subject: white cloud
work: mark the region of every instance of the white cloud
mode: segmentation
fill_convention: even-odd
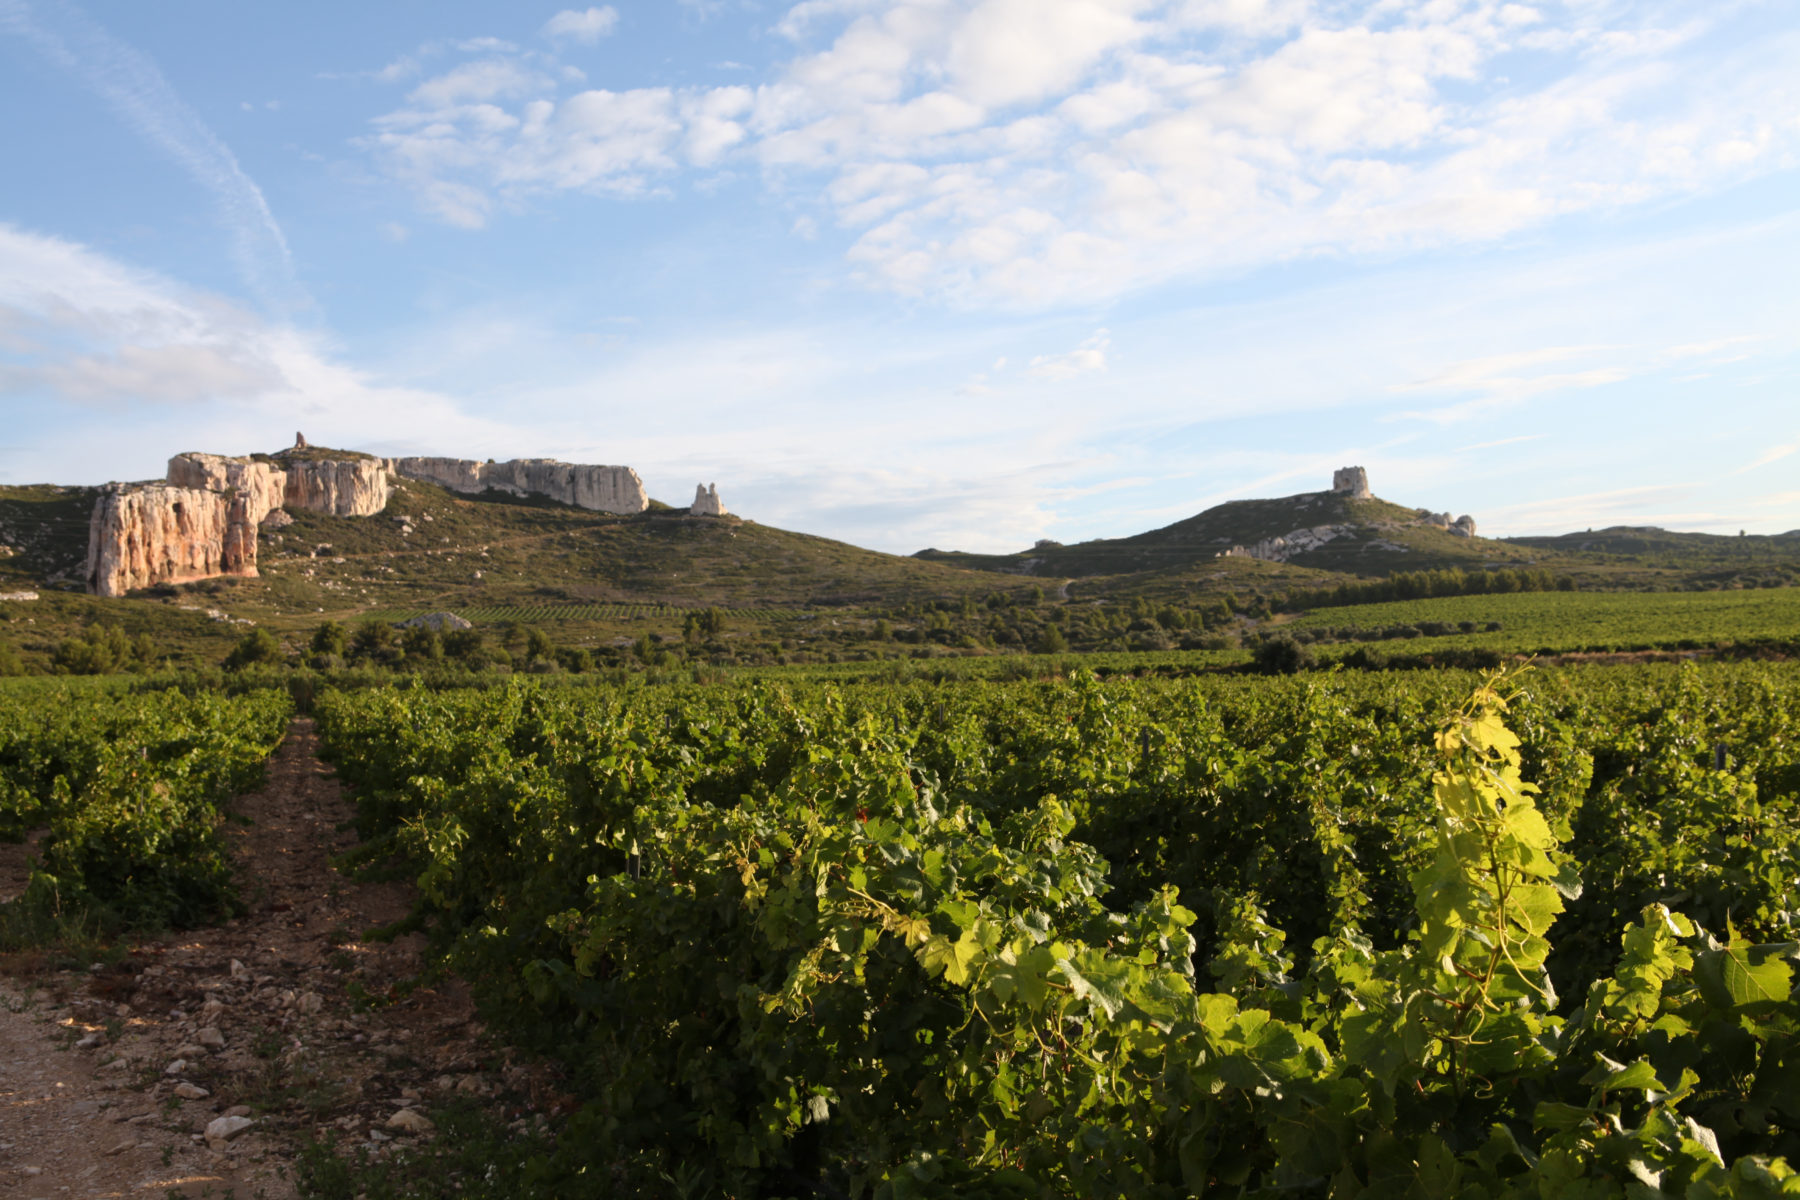
[[[1526,369],[1621,349],[1617,346],[1588,345],[1547,347],[1456,362],[1423,379],[1396,386],[1395,392],[1436,392],[1517,395],[1531,394],[1546,390],[1544,380],[1564,377],[1558,374],[1532,373]]]
[[[552,80],[515,59],[484,59],[460,65],[419,85],[408,97],[418,107],[442,109],[538,94],[554,86]]]
[[[1453,452],[1458,454],[1524,443],[1544,440],[1549,435],[1541,434],[1534,435],[1522,435],[1481,442],[1458,447]]]
[[[584,10],[564,10],[557,13],[544,24],[542,33],[553,40],[568,40],[583,44],[593,44],[614,31],[619,21],[618,11],[610,6],[590,7]]]
[[[1097,331],[1074,350],[1063,354],[1032,357],[1024,373],[1033,378],[1054,381],[1067,380],[1089,372],[1103,371],[1107,369],[1107,353],[1110,347],[1110,335],[1106,329]]]
[[[0,385],[22,408],[43,418],[69,406],[101,407],[138,422],[155,412],[215,444],[232,445],[232,435],[256,436],[254,444],[270,444],[274,429],[290,430],[297,419],[319,433],[364,446],[409,436],[408,429],[443,427],[470,439],[492,437],[490,423],[466,417],[446,398],[417,389],[390,386],[342,364],[313,337],[288,325],[272,324],[238,306],[129,267],[80,245],[0,225],[0,331]],[[39,448],[33,462],[55,478],[87,478],[94,465],[89,450],[117,432],[90,418],[79,437]],[[138,469],[142,475],[176,447],[157,445]],[[116,456],[144,461],[145,446],[114,451]]]
[[[1744,474],[1789,457],[1800,451],[1800,443],[1790,443],[1772,447],[1762,453],[1754,460],[1738,470],[1733,474]]]
[[[764,166],[770,184],[851,234],[850,265],[880,286],[981,304],[1036,306],[1101,297],[1171,279],[1215,276],[1297,256],[1402,252],[1504,236],[1568,213],[1602,211],[1716,188],[1800,162],[1800,83],[1791,78],[1800,35],[1733,28],[1738,9],[1684,0],[1649,8],[1559,0],[1530,7],[1473,0],[1407,6],[1364,0],[811,0],[791,6],[775,28],[795,43],[795,55],[756,86],[625,91],[566,140],[534,138],[529,106],[572,104],[549,91],[468,97],[456,68],[422,84],[408,109],[379,118],[371,147],[446,221],[479,225],[501,203],[554,187],[634,194],[665,187],[681,170],[740,160]],[[615,138],[594,122],[621,121]]]

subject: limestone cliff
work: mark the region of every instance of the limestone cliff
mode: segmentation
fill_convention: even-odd
[[[288,474],[275,464],[243,457],[230,457],[189,451],[171,458],[167,467],[167,481],[175,487],[213,491],[236,491],[244,496],[251,522],[258,525],[272,512],[284,506]]]
[[[246,493],[173,486],[159,481],[147,484],[108,484],[100,493],[90,524],[90,540],[85,571],[88,590],[101,596],[120,597],[130,590],[165,582],[183,582],[223,575],[255,576],[256,525]]]
[[[629,467],[577,464],[548,459],[520,459],[499,463],[432,457],[410,457],[393,460],[394,472],[404,477],[429,482],[466,494],[492,489],[516,495],[537,495],[589,510],[625,514],[644,512],[649,499],[638,474]]]
[[[380,514],[385,508],[393,491],[386,462],[375,458],[331,459],[308,459],[288,458],[283,461],[286,476],[283,507],[304,509],[342,517],[359,517]]]
[[[257,535],[264,522],[286,518],[286,507],[343,516],[369,516],[384,510],[391,492],[390,476],[382,460],[370,458],[278,457],[272,459],[227,456],[190,452],[169,459],[167,481],[108,485],[100,494],[91,517],[86,573],[87,590],[103,596],[121,596],[131,590],[161,583],[181,583],[223,575],[256,576]]]
[[[292,521],[285,510],[305,510],[340,517],[368,517],[386,509],[396,474],[434,482],[464,493],[494,488],[513,494],[543,496],[588,510],[634,514],[648,508],[648,497],[636,472],[627,467],[571,464],[547,459],[522,459],[499,464],[436,458],[385,459],[312,447],[297,435],[295,447],[272,456],[233,457],[193,452],[170,458],[167,481],[108,485],[100,494],[91,517],[86,575],[89,591],[113,597],[154,584],[187,582],[222,575],[255,576],[259,528]]]

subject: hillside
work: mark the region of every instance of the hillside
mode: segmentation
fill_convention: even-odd
[[[61,582],[76,586],[87,551],[89,522],[97,489],[46,485],[0,486],[0,548],[0,591],[40,587]]]
[[[705,517],[652,501],[646,511],[621,515],[579,508],[542,496],[463,492],[405,477],[376,515],[350,518],[293,506],[256,535],[258,577],[226,576],[138,589],[122,600],[80,594],[95,488],[0,486],[0,592],[38,591],[40,600],[0,602],[0,639],[36,670],[48,664],[61,642],[107,626],[154,643],[156,662],[218,662],[250,625],[271,629],[293,650],[323,621],[395,620],[432,610],[459,612],[515,648],[522,627],[543,626],[558,643],[615,662],[634,645],[683,643],[693,609],[722,608],[730,629],[704,652],[716,660],[771,663],[1007,652],[1057,642],[1079,651],[1214,650],[1253,635],[1260,620],[1287,621],[1309,593],[1351,582],[1445,568],[1527,567],[1570,577],[1580,592],[1726,589],[1800,582],[1800,534],[1735,538],[1623,528],[1551,538],[1486,539],[1452,532],[1425,511],[1335,491],[1228,503],[1141,534],[999,556],[927,550],[905,558],[731,516]],[[348,452],[312,449],[320,461],[341,461]]]
[[[992,592],[998,582],[988,575],[878,552],[733,517],[696,517],[661,504],[642,514],[615,517],[542,500],[490,494],[468,497],[422,481],[400,483],[383,515],[356,521],[296,512],[293,524],[262,537],[261,579],[235,585],[245,599],[258,592],[272,609],[289,612],[443,608],[556,603],[623,602],[688,606],[813,607],[877,602],[894,603]]]
[[[1424,522],[1422,510],[1407,508],[1376,498],[1363,499],[1328,491],[1271,499],[1231,501],[1158,529],[1118,539],[1102,539],[1070,545],[1046,544],[1010,555],[981,555],[931,549],[918,552],[917,558],[979,570],[1045,577],[1077,578],[1188,570],[1202,565],[1215,570],[1224,551],[1307,529],[1334,528],[1334,535],[1322,546],[1286,557],[1289,566],[1360,575],[1382,575],[1397,570],[1520,565],[1534,558],[1526,549],[1478,537],[1463,537]]]
[[[1776,535],[1722,535],[1676,532],[1653,527],[1618,526],[1554,536],[1531,536],[1507,538],[1506,543],[1540,553],[1555,554],[1575,568],[1590,568],[1614,574],[1637,572],[1681,572],[1700,585],[1757,585],[1800,580],[1800,529]]]

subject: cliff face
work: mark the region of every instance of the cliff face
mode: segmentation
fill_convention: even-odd
[[[282,507],[297,508],[345,517],[377,515],[386,508],[392,489],[386,462],[379,459],[362,458],[342,460],[299,460],[285,462],[285,487]]]
[[[395,460],[393,466],[398,475],[436,484],[462,493],[476,493],[490,488],[514,494],[542,496],[588,510],[622,514],[645,512],[649,501],[640,477],[630,467],[576,464],[547,459],[522,459],[499,463],[442,458],[412,457]]]
[[[160,583],[185,582],[223,575],[256,576],[257,536],[265,520],[287,520],[284,509],[301,509],[341,517],[364,517],[382,513],[391,497],[395,474],[433,482],[467,494],[493,488],[517,495],[538,495],[589,510],[623,514],[643,512],[649,505],[640,477],[628,467],[571,464],[549,459],[522,459],[499,464],[440,458],[383,459],[307,447],[300,438],[295,448],[267,459],[184,452],[168,461],[168,481],[108,485],[99,496],[91,517],[86,574],[88,590],[107,597]]]
[[[392,489],[386,464],[377,459],[263,461],[199,453],[185,453],[168,460],[168,482],[109,485],[102,491],[91,517],[86,576],[88,591],[104,596],[121,596],[132,590],[160,583],[179,583],[225,575],[256,576],[258,530],[264,521],[290,507],[343,516],[368,516],[383,511]]]
[[[250,459],[191,452],[173,457],[167,463],[167,480],[175,487],[216,491],[235,490],[244,496],[251,521],[257,525],[270,513],[284,506],[288,474],[278,466]]]
[[[91,522],[86,574],[88,590],[101,596],[123,596],[130,590],[164,582],[182,582],[224,575],[255,576],[256,523],[246,494],[160,484],[110,484],[100,493]]]

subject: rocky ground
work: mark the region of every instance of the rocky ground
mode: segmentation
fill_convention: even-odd
[[[330,868],[329,859],[355,842],[341,827],[351,807],[316,752],[312,724],[301,718],[270,765],[267,785],[236,806],[248,823],[227,825],[250,914],[220,927],[136,945],[124,960],[79,971],[50,969],[48,958],[14,960],[0,980],[0,1195],[31,1197],[191,1196],[284,1197],[296,1195],[292,1159],[306,1139],[335,1137],[346,1151],[379,1158],[432,1143],[434,1108],[474,1099],[520,1130],[555,1100],[544,1072],[514,1065],[486,1040],[460,985],[418,983],[418,935],[383,943],[362,940],[362,932],[402,917],[411,903],[404,884],[358,884]],[[15,863],[0,863],[0,889],[20,883]]]

